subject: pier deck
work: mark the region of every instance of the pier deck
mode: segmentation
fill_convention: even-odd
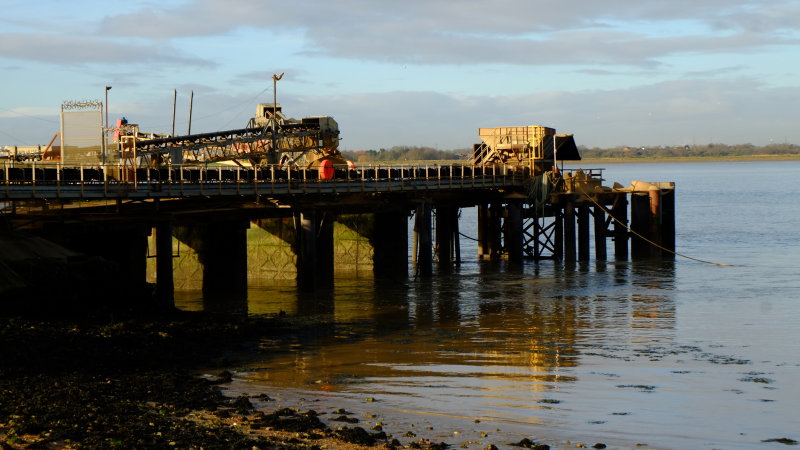
[[[669,256],[669,251],[649,244],[653,242],[674,250],[674,186],[651,187],[650,192],[601,188],[597,182],[575,190],[574,179],[557,178],[545,196],[531,187],[543,179],[531,176],[530,168],[500,165],[479,166],[464,164],[416,166],[369,166],[337,169],[333,178],[325,180],[317,170],[283,170],[276,165],[256,168],[230,165],[170,166],[158,169],[126,169],[119,167],[72,167],[37,162],[0,164],[0,204],[3,216],[12,228],[40,235],[82,253],[98,255],[118,263],[133,285],[145,284],[149,237],[154,235],[158,268],[157,286],[160,297],[172,299],[172,239],[182,239],[196,251],[203,264],[203,288],[206,295],[246,295],[248,246],[245,232],[255,221],[266,230],[277,229],[263,221],[289,221],[292,233],[282,236],[296,255],[297,279],[301,286],[317,287],[332,284],[335,260],[333,223],[350,214],[370,214],[370,226],[358,230],[372,247],[374,275],[408,276],[408,219],[414,217],[412,259],[416,275],[431,276],[434,264],[446,271],[461,260],[459,218],[461,207],[478,207],[478,256],[482,259],[505,259],[516,265],[527,257],[568,262],[589,260],[590,234],[593,229],[595,258],[606,260],[606,240],[613,239],[616,258],[628,259],[628,243],[634,256]]]

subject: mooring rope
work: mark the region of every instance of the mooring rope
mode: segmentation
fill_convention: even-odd
[[[698,262],[718,266],[734,266],[731,264],[721,263],[699,259],[675,251],[667,248],[647,238],[635,231],[628,225],[622,222],[615,217],[602,205],[594,199],[594,198],[584,191],[582,187],[578,185],[578,189],[597,206],[617,223],[624,227],[628,232],[636,236],[655,247],[674,255]]]
[[[477,241],[479,240],[476,238],[474,238],[463,233],[459,231],[459,235],[470,240],[478,242]]]

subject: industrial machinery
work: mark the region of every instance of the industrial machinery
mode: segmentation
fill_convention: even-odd
[[[207,163],[229,161],[240,165],[247,161],[253,166],[268,164],[277,164],[287,168],[316,168],[326,160],[331,164],[347,164],[338,149],[339,131],[337,122],[330,116],[318,116],[295,119],[288,119],[283,115],[280,104],[258,104],[255,116],[248,121],[247,128],[181,136],[167,136],[141,133],[136,125],[119,123],[114,135],[120,146],[120,154],[123,168],[149,167],[156,168],[168,163],[176,164]]]
[[[498,164],[515,166],[519,168],[528,168],[535,175],[552,169],[558,161],[581,159],[572,134],[557,134],[555,129],[543,126],[518,126],[512,127],[479,128],[479,136],[483,142],[473,145],[472,161],[473,165],[493,165]]]

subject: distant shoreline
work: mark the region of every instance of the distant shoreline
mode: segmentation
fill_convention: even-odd
[[[800,160],[800,154],[792,154],[790,155],[754,155],[732,156],[706,156],[674,157],[641,157],[619,158],[585,158],[579,161],[564,162],[569,165],[588,163],[654,163],[679,162],[724,162],[737,161],[744,162],[769,161]]]
[[[689,163],[698,162],[734,162],[779,161],[800,161],[800,154],[788,154],[786,155],[762,155],[722,156],[641,157],[622,157],[600,158],[588,157],[578,161],[563,161],[567,165],[575,166],[574,165],[606,163],[610,164],[635,163],[654,163],[685,162]],[[416,165],[423,166],[427,165],[432,166],[446,166],[456,164],[471,164],[468,160],[460,159],[455,160],[418,160],[386,161],[356,162],[357,165],[364,166],[405,166]]]

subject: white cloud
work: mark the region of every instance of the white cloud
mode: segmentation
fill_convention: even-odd
[[[396,145],[435,145],[441,148],[465,148],[476,142],[478,127],[530,125],[539,124],[555,127],[561,132],[575,133],[578,144],[605,147],[626,144],[646,145],[679,144],[713,137],[715,142],[764,144],[774,135],[786,135],[785,129],[794,129],[787,138],[800,141],[800,130],[791,128],[795,107],[800,101],[800,90],[793,88],[764,88],[754,81],[716,82],[687,80],[654,84],[629,89],[564,92],[501,96],[463,96],[426,92],[394,92],[390,93],[298,98],[286,103],[294,106],[286,111],[291,115],[324,113],[334,115],[342,129],[343,143],[348,149],[386,148]]]
[[[586,0],[573,2],[504,0],[489,2],[478,0],[459,1],[408,0],[403,2],[376,2],[364,0],[277,2],[253,2],[246,0],[196,0],[177,7],[161,9],[150,8],[106,18],[102,23],[101,32],[151,39],[167,39],[177,37],[223,35],[243,27],[270,31],[289,30],[303,34],[307,41],[306,54],[350,59],[418,64],[486,64],[497,63],[531,65],[574,64],[595,65],[616,64],[653,67],[658,64],[657,59],[668,55],[720,51],[747,51],[774,45],[796,45],[798,40],[780,30],[797,30],[800,8],[789,0],[768,2],[760,0],[654,1],[631,2],[620,0],[599,2]],[[699,31],[683,32],[676,26],[668,36],[658,36],[649,30],[655,25],[668,30],[670,22],[688,22],[697,23]],[[712,29],[726,32],[722,35],[707,32]]]
[[[95,36],[17,33],[0,33],[0,57],[18,60],[25,60],[62,65],[77,65],[91,63],[117,63],[138,65],[157,63],[174,65],[215,66],[214,62],[187,55],[169,46],[132,44]]]
[[[706,134],[733,142],[764,142],[765,136],[796,133],[797,112],[789,106],[798,99],[796,58],[787,57],[800,43],[800,4],[790,0],[706,0],[643,1],[469,0],[460,1],[410,0],[399,2],[298,0],[293,2],[234,0],[187,0],[180,3],[135,2],[109,14],[81,16],[81,28],[68,33],[49,26],[30,27],[32,16],[4,19],[14,25],[0,34],[0,57],[10,84],[16,86],[6,102],[39,105],[53,104],[52,98],[29,100],[31,95],[72,97],[100,92],[96,86],[114,85],[112,106],[148,130],[165,131],[171,114],[171,90],[177,88],[184,97],[194,88],[196,95],[194,132],[242,127],[258,101],[271,101],[271,73],[287,72],[279,88],[279,99],[291,116],[331,114],[340,122],[348,148],[377,148],[395,145],[436,145],[442,148],[466,147],[475,141],[478,126],[542,124],[575,134],[580,144],[605,146],[623,143],[664,144]],[[0,117],[0,131],[23,130],[28,117]]]

